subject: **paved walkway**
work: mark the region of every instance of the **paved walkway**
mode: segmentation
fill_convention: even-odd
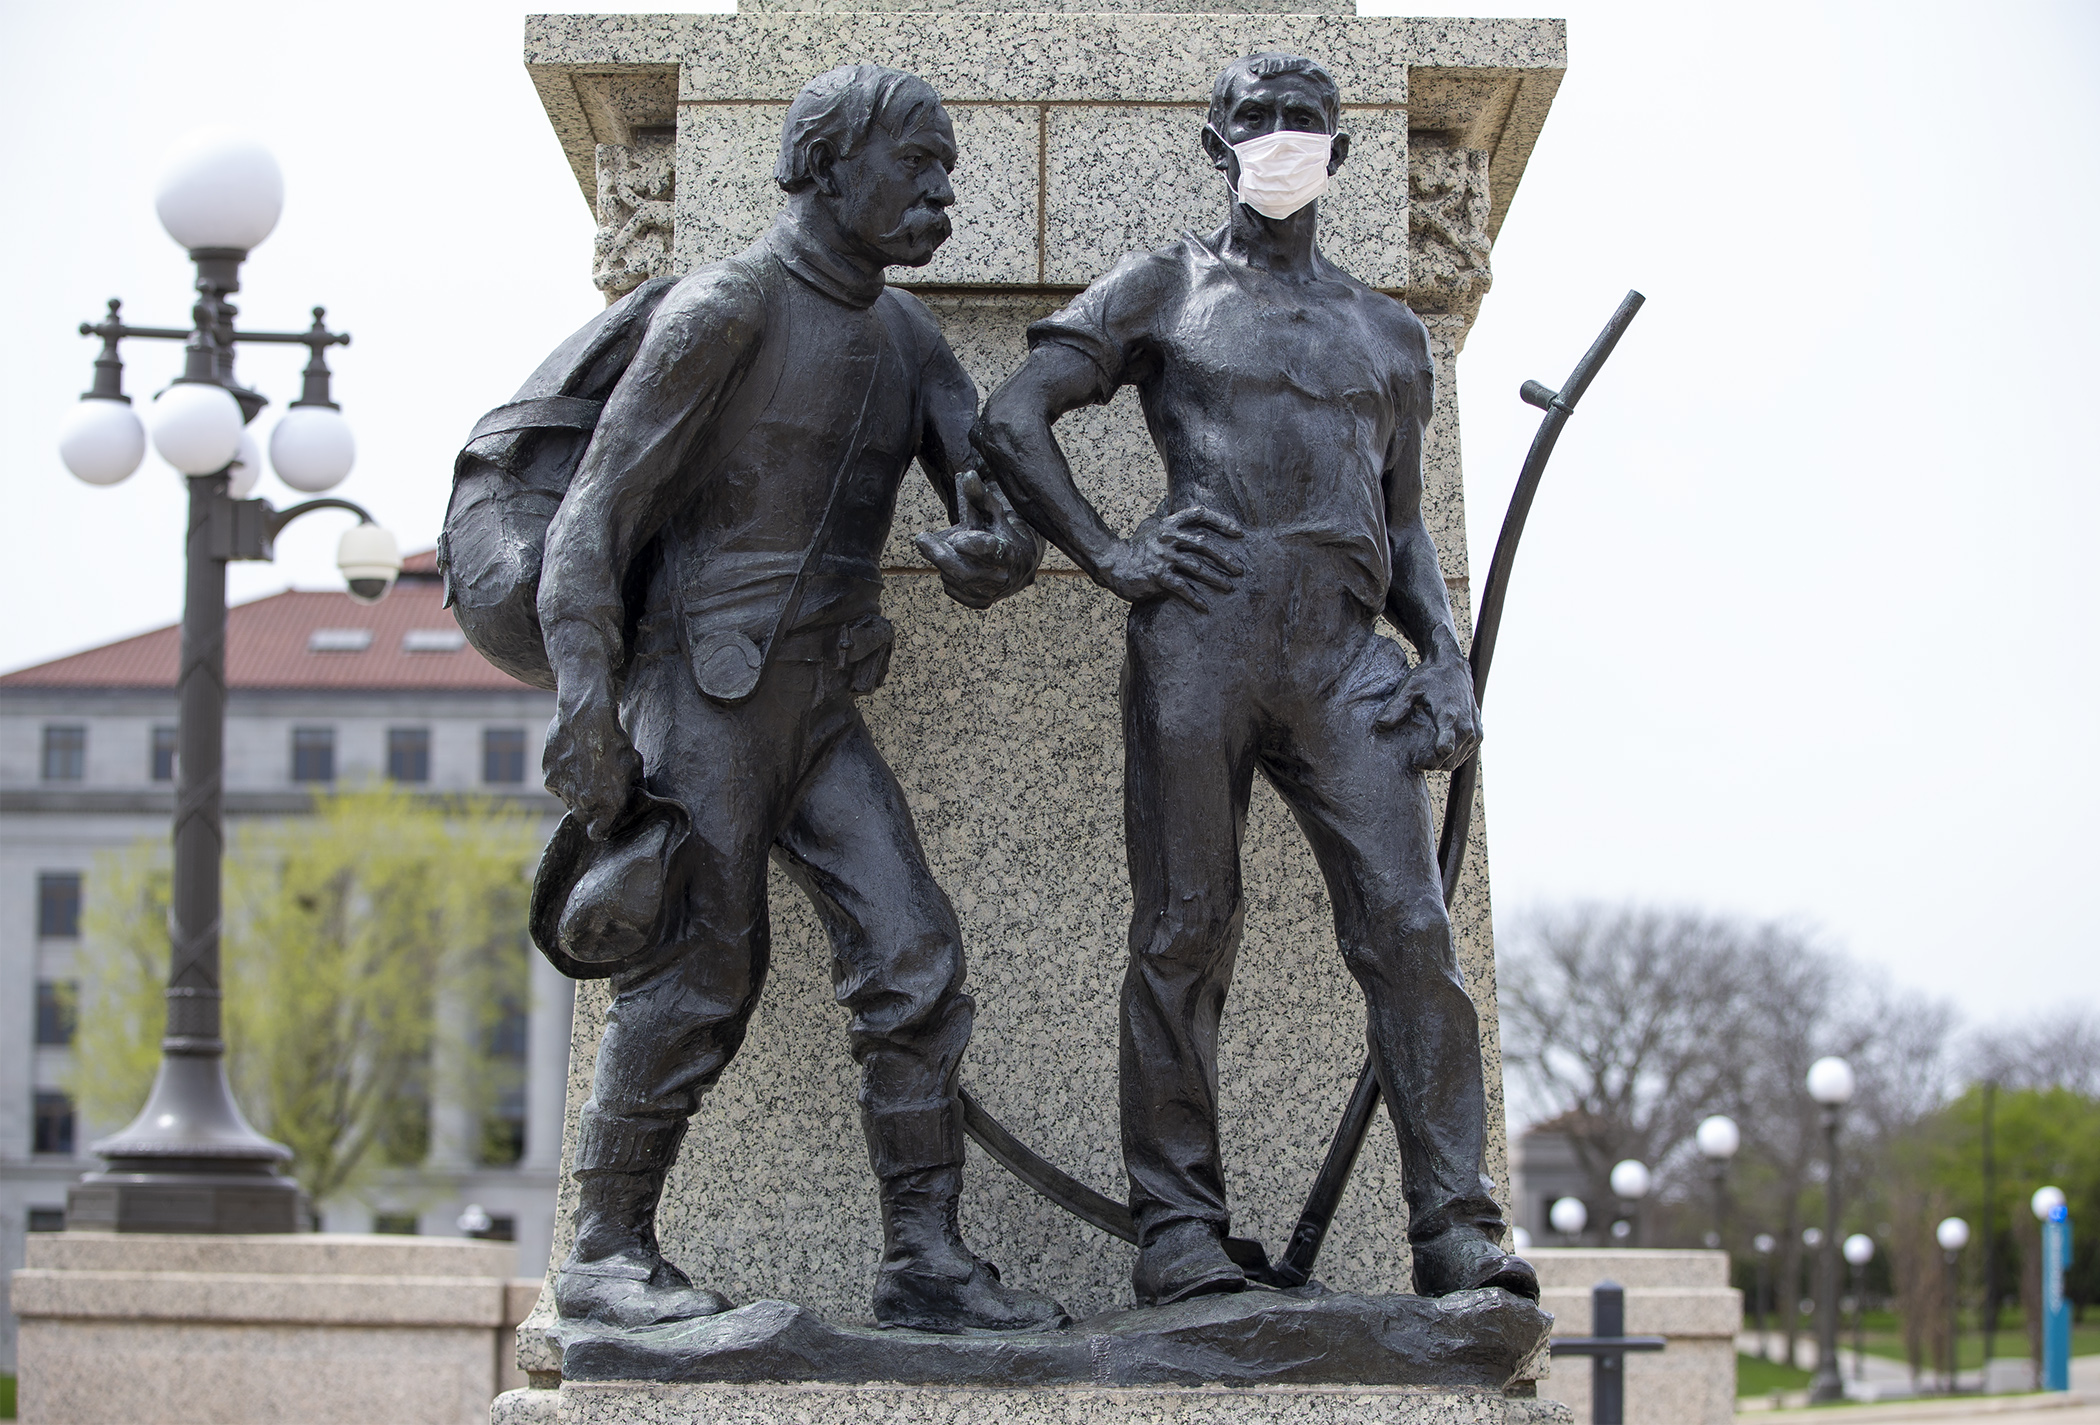
[[[1951,1425],[1972,1421],[2003,1421],[2005,1425],[2015,1425],[2019,1417],[2034,1416],[2034,1425],[2100,1425],[2100,1355],[2073,1358],[2070,1392],[1972,1397],[1964,1399],[1919,1399],[1847,1406],[1834,1415],[1829,1408],[1771,1410],[1764,1400],[1739,1401],[1739,1413],[1772,1423],[1814,1419],[1836,1425]],[[1908,1385],[1911,1376],[1905,1363],[1869,1355],[1864,1360],[1866,1384]],[[1854,1381],[1859,1360],[1851,1351],[1843,1351],[1840,1358],[1847,1382]],[[1756,1334],[1746,1332],[1737,1343],[1745,1354],[1757,1354]],[[1813,1361],[1813,1345],[1797,1360]],[[1773,1355],[1777,1356],[1781,1343],[1775,1335]]]

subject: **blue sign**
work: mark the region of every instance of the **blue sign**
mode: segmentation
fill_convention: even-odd
[[[2043,1390],[2068,1391],[2071,1336],[2071,1309],[2064,1290],[2064,1277],[2071,1260],[2072,1232],[2066,1205],[2056,1204],[2042,1224]]]

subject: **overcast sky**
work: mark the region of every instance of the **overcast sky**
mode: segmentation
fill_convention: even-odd
[[[1460,364],[1474,568],[1482,572],[1537,414],[1514,396],[1527,376],[1556,386],[1629,286],[1650,300],[1563,440],[1527,533],[1487,706],[1489,828],[1498,914],[1575,898],[1626,899],[1790,920],[1983,1022],[2100,998],[2094,922],[2096,606],[2096,250],[2100,250],[2100,7],[2087,4],[1713,5],[1569,4],[1571,66],[1494,254],[1495,286]],[[356,342],[331,358],[361,457],[342,494],[370,505],[415,548],[434,541],[460,435],[601,302],[588,281],[592,221],[518,59],[523,7],[506,4],[36,4],[0,3],[0,109],[10,213],[0,237],[15,313],[0,352],[0,456],[11,501],[0,668],[14,668],[171,621],[179,614],[181,482],[153,456],[129,484],[97,491],[67,477],[54,452],[55,430],[88,380],[94,345],[72,331],[118,295],[134,322],[184,325],[190,269],[151,212],[152,183],[168,144],[196,124],[235,123],[270,142],[288,176],[285,219],[245,269],[242,325],[296,329],[317,302]],[[335,522],[316,517],[287,532],[276,565],[234,565],[237,599],[287,586],[334,587]],[[242,374],[279,403],[295,398],[302,351],[245,348]],[[179,370],[178,344],[127,343],[127,391],[147,396]]]

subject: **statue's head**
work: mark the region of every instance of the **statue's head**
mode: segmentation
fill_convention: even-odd
[[[851,65],[832,70],[806,83],[791,105],[784,127],[774,179],[793,201],[823,208],[838,238],[885,265],[924,266],[952,231],[945,209],[955,201],[949,177],[957,155],[951,124],[933,88],[915,75],[875,65]]]
[[[1320,64],[1304,57],[1279,53],[1259,53],[1232,62],[1216,79],[1202,141],[1213,162],[1235,193],[1242,193],[1241,146],[1281,133],[1301,133],[1331,140],[1323,167],[1330,177],[1347,158],[1350,136],[1339,131],[1340,95],[1336,82]]]

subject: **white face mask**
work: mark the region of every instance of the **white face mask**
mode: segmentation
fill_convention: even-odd
[[[1241,202],[1270,219],[1283,220],[1323,194],[1329,185],[1333,135],[1283,129],[1228,146],[1238,158],[1240,182],[1234,197]]]

